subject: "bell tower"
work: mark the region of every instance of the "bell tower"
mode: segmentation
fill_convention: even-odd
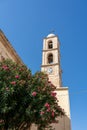
[[[55,128],[55,130],[71,130],[70,111],[69,96],[69,94],[68,87],[63,87],[62,84],[61,72],[60,61],[60,45],[59,40],[57,36],[53,34],[49,34],[46,38],[43,39],[43,44],[42,59],[41,71],[46,72],[48,75],[49,79],[52,83],[52,84],[56,86],[56,91],[57,95],[56,96],[59,101],[60,102],[58,102],[62,109],[64,109],[65,115],[65,116],[61,117],[63,118],[59,117],[59,123],[57,124],[53,124],[53,128]]]
[[[60,46],[58,37],[57,36],[53,34],[49,34],[45,39],[44,37],[43,44],[43,49],[42,58],[42,62],[41,71],[43,71],[47,73],[49,77],[49,79],[56,87],[57,88],[63,87],[62,86],[61,74],[60,61],[60,57],[59,46]]]

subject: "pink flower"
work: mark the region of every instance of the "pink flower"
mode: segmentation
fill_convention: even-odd
[[[45,113],[42,111],[41,110],[40,115],[43,115]]]
[[[12,81],[11,84],[14,85],[17,83],[14,81]]]
[[[50,104],[49,103],[45,103],[45,107],[49,108],[50,106]]]
[[[47,110],[47,112],[50,112],[50,106]]]
[[[36,96],[37,94],[38,93],[34,91],[33,93],[32,91],[32,96]]]
[[[4,65],[1,67],[5,70],[8,70],[9,69],[8,66]]]
[[[9,89],[10,88],[6,87],[6,91],[9,91]]]
[[[51,96],[55,97],[57,93],[53,92],[51,92]]]
[[[54,112],[52,110],[52,117],[54,117]]]
[[[14,77],[18,79],[19,77],[19,75],[17,75]]]

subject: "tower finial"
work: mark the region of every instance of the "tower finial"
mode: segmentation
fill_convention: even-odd
[[[50,30],[50,33],[55,33],[55,30]]]

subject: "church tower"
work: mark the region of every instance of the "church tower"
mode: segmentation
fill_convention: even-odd
[[[41,71],[43,71],[47,73],[49,77],[49,80],[58,88],[62,87],[61,75],[60,60],[59,44],[59,40],[58,37],[53,34],[49,34],[46,38],[45,37],[43,43],[43,47],[42,62]]]
[[[51,80],[52,84],[56,86],[56,89],[57,97],[59,101],[59,105],[60,105],[63,110],[64,108],[65,114],[65,116],[61,118],[60,116],[59,118],[59,123],[57,124],[53,124],[53,126],[55,129],[56,130],[71,130],[70,123],[70,113],[69,100],[69,96],[68,87],[63,87],[62,84],[61,70],[60,63],[60,45],[59,41],[58,36],[57,36],[54,34],[50,34],[45,38],[43,40],[43,44],[42,59],[41,71],[42,71],[48,74],[49,80],[50,82]]]

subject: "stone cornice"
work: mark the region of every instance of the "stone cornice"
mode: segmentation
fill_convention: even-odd
[[[0,41],[1,39],[2,43],[7,50],[11,55],[13,57],[14,61],[20,64],[24,64],[23,63],[21,59],[18,55],[15,50],[12,46],[8,39],[6,37],[1,29],[0,30],[0,38],[1,36]]]
[[[44,52],[49,51],[58,50],[58,48],[53,48],[53,49],[41,50]]]
[[[60,90],[65,91],[63,90],[68,90],[68,87],[59,87],[61,88],[57,88],[56,91],[62,91]]]
[[[42,67],[46,67],[51,66],[60,65],[57,63],[52,64],[42,65],[40,66]]]

